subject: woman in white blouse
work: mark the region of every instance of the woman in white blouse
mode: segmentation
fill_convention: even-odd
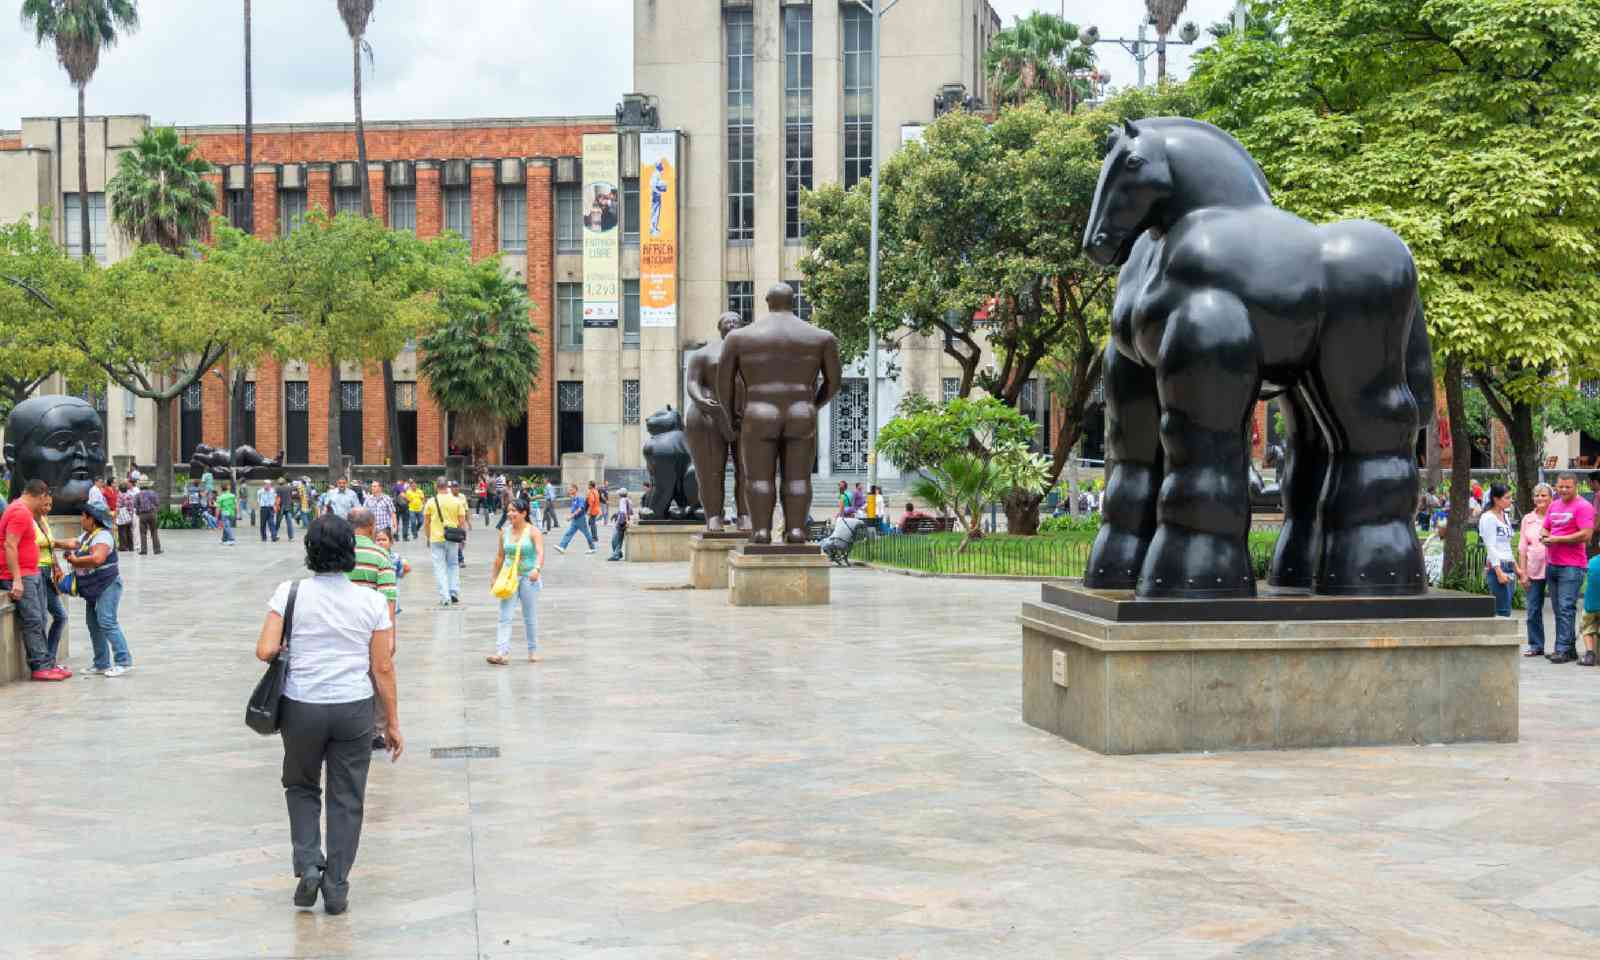
[[[272,597],[256,650],[257,659],[270,662],[286,644],[287,670],[281,703],[280,728],[285,753],[282,774],[291,828],[294,873],[299,879],[293,899],[296,906],[313,907],[320,891],[328,914],[342,914],[348,907],[348,878],[360,840],[365,790],[374,733],[374,696],[382,701],[387,719],[384,736],[393,760],[399,759],[404,747],[398,720],[393,652],[393,627],[383,594],[351,582],[345,575],[355,569],[355,537],[349,522],[333,513],[317,517],[305,531],[306,564],[314,577],[282,583]],[[327,778],[327,853],[323,855],[321,836],[323,770]],[[293,602],[289,637],[284,638],[285,611]]]
[[[1513,593],[1520,574],[1513,548],[1512,528],[1506,514],[1511,497],[1508,487],[1500,482],[1491,485],[1488,495],[1488,503],[1478,520],[1479,535],[1486,552],[1486,580],[1489,590],[1495,601],[1496,615],[1510,617]]]

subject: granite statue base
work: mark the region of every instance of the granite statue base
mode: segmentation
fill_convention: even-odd
[[[624,543],[624,553],[626,562],[685,562],[691,559],[689,542],[692,537],[703,530],[703,525],[695,522],[642,521],[629,524]]]
[[[741,543],[727,554],[729,603],[735,606],[797,606],[826,605],[831,602],[831,563],[815,544],[794,545],[778,544],[764,545]]]
[[[1479,741],[1515,742],[1518,737],[1520,619],[1477,616],[1375,616],[1356,619],[1112,620],[1053,602],[1024,603],[1020,618],[1023,648],[1023,720],[1103,755]],[[1045,595],[1060,600],[1064,593],[1098,594],[1068,584]],[[1411,601],[1457,602],[1461,595],[1435,593]]]
[[[747,541],[748,533],[740,531],[702,532],[692,535],[689,542],[690,560],[690,585],[695,589],[727,589],[729,585],[729,571],[728,558],[733,550]]]
[[[31,672],[28,667],[26,651],[17,620],[15,605],[6,596],[0,606],[0,685],[16,682],[24,682],[31,680]],[[57,663],[66,664],[69,658],[71,633],[70,629],[63,632],[57,652]]]

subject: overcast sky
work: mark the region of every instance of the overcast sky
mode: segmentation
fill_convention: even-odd
[[[368,34],[376,59],[364,72],[364,110],[368,120],[608,114],[631,85],[631,0],[583,0],[581,17],[573,17],[573,0],[503,0],[494,4],[455,0],[381,0]],[[239,123],[243,122],[241,0],[142,0],[142,28],[105,53],[86,97],[90,114],[144,113],[161,123]],[[254,0],[253,9],[255,115],[258,122],[349,120],[351,115],[349,42],[332,0]],[[38,49],[16,15],[20,0],[0,0],[0,129],[15,129],[21,117],[75,114],[75,95],[49,48]],[[1021,0],[992,0],[1006,25],[1033,8],[1061,12],[1078,24],[1096,23],[1104,36],[1134,36],[1143,0],[1067,0],[1043,4]],[[1133,82],[1133,59],[1109,43],[1097,49],[1117,85]],[[1233,0],[1191,0],[1186,16],[1204,25],[1227,16]],[[1169,67],[1177,77],[1187,74],[1187,48],[1174,48]],[[913,15],[921,0],[902,0],[886,20]],[[709,3],[717,0],[659,0],[664,3]]]

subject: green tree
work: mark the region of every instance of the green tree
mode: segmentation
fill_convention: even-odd
[[[216,193],[204,176],[216,170],[211,163],[195,153],[193,145],[181,141],[174,127],[147,128],[129,149],[118,157],[117,172],[107,185],[112,222],[136,243],[153,243],[170,253],[180,252],[199,239],[216,204]]]
[[[1095,59],[1092,48],[1079,44],[1079,26],[1053,14],[1036,11],[1014,19],[1014,24],[995,35],[985,56],[987,69],[993,80],[998,104],[1019,104],[1034,96],[1041,96],[1051,105],[1070,111],[1091,96],[1088,79],[1075,74],[1093,67]]]
[[[52,374],[61,373],[74,382],[104,381],[103,375],[62,333],[64,309],[73,309],[84,295],[88,278],[83,265],[70,259],[52,238],[47,226],[24,219],[0,227],[0,422],[12,408],[37,390]]]
[[[88,202],[88,157],[86,133],[85,91],[98,66],[101,50],[115,44],[119,34],[135,31],[138,25],[137,0],[22,0],[21,19],[34,30],[36,43],[42,47],[47,41],[54,45],[58,61],[77,90],[77,118],[79,210],[83,257],[88,258],[92,250]]]
[[[1519,505],[1526,510],[1540,451],[1534,412],[1551,399],[1570,395],[1570,384],[1593,374],[1600,336],[1588,313],[1600,298],[1595,236],[1600,223],[1600,144],[1593,132],[1600,106],[1600,7],[1589,0],[1267,0],[1254,5],[1258,13],[1293,27],[1281,42],[1259,34],[1225,38],[1199,54],[1192,84],[1206,106],[1206,117],[1235,133],[1261,163],[1282,206],[1316,222],[1362,216],[1388,224],[1408,242],[1418,263],[1429,328],[1444,383],[1458,465],[1452,478],[1451,516],[1464,516],[1467,494],[1465,376],[1478,385],[1493,415],[1505,425],[1515,452]],[[1453,567],[1463,556],[1464,524],[1451,525],[1447,554]]]
[[[1155,25],[1157,36],[1157,86],[1165,82],[1167,75],[1167,50],[1166,41],[1187,6],[1187,0],[1144,0],[1150,22]]]
[[[330,216],[315,210],[295,232],[270,244],[265,275],[266,295],[279,322],[274,325],[274,350],[280,357],[302,359],[327,366],[329,372],[327,432],[330,479],[343,472],[339,425],[343,407],[339,371],[344,361],[364,365],[395,356],[408,341],[424,334],[444,317],[439,296],[458,282],[468,263],[465,245],[453,235],[422,241],[407,231],[388,230],[370,217]],[[391,454],[391,471],[398,471],[398,459]]]
[[[515,278],[503,275],[494,259],[475,264],[462,287],[447,294],[444,304],[448,318],[420,341],[419,371],[427,378],[430,391],[444,410],[455,413],[455,437],[469,446],[475,456],[498,441],[506,424],[526,415],[528,394],[539,378],[541,358],[525,286]]]
[[[960,453],[971,453],[986,457],[997,446],[1009,443],[1026,444],[1033,437],[1034,425],[1027,416],[991,397],[973,399],[958,397],[940,405],[918,393],[911,393],[902,398],[895,417],[883,425],[879,432],[876,451],[891,460],[904,471],[920,471],[934,466]]]

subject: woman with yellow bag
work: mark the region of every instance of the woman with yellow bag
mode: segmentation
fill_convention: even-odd
[[[501,535],[491,581],[491,592],[499,601],[499,612],[496,654],[486,658],[491,665],[505,665],[509,663],[510,641],[514,609],[520,605],[530,662],[537,662],[537,620],[536,605],[541,586],[540,572],[544,561],[544,546],[542,534],[529,520],[530,505],[525,498],[517,498],[507,508],[508,523]]]

